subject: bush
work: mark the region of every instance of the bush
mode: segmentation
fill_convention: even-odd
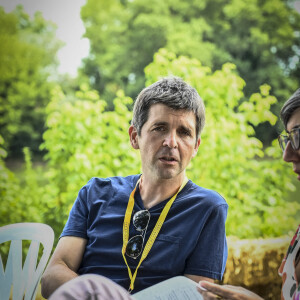
[[[187,171],[189,178],[203,187],[213,189],[221,193],[230,205],[227,224],[227,234],[243,238],[279,236],[298,225],[294,215],[300,205],[295,202],[285,202],[286,194],[294,188],[290,178],[291,168],[281,161],[281,153],[277,144],[267,149],[263,149],[262,143],[254,137],[253,126],[265,122],[276,123],[276,117],[268,110],[277,99],[270,95],[270,88],[265,85],[247,101],[242,103],[244,82],[236,73],[234,64],[225,64],[221,70],[213,72],[208,68],[201,65],[199,61],[185,57],[178,57],[162,49],[155,55],[154,60],[146,69],[147,85],[164,76],[172,74],[181,77],[197,89],[205,102],[207,121],[198,155],[194,158]],[[26,180],[21,185],[14,175],[2,166],[0,193],[4,201],[0,213],[2,224],[24,221],[42,221],[53,227],[57,238],[65,223],[70,210],[80,188],[93,176],[104,177],[140,173],[140,161],[135,151],[131,148],[127,132],[131,117],[130,107],[133,101],[120,90],[114,101],[114,111],[105,111],[105,103],[96,92],[84,84],[74,97],[66,96],[59,87],[53,90],[52,98],[47,108],[47,130],[44,135],[43,150],[47,150],[48,171],[38,179],[32,171],[28,150],[24,150],[27,163]]]
[[[48,114],[47,123],[48,129],[44,135],[45,143],[41,146],[48,151],[47,157],[49,168],[48,176],[52,193],[52,198],[48,204],[49,210],[47,214],[47,219],[57,232],[61,232],[70,210],[80,188],[93,176],[105,177],[130,174],[139,172],[139,161],[131,148],[127,133],[131,115],[127,106],[133,102],[120,91],[114,101],[115,111],[105,111],[105,102],[100,99],[97,92],[89,90],[86,86],[82,86],[80,91],[76,94],[77,98],[67,98],[58,87],[54,92],[52,100],[47,109]]]
[[[1,199],[0,214],[0,226],[13,223],[26,222],[43,222],[45,218],[43,214],[47,208],[45,207],[43,202],[44,187],[38,184],[36,173],[32,168],[29,149],[25,148],[24,152],[26,164],[25,174],[23,182],[10,171],[6,167],[4,161],[6,154],[5,150],[0,147],[0,195]],[[0,135],[0,145],[4,143],[3,139]]]
[[[153,62],[145,70],[148,85],[164,76],[172,74],[181,77],[195,87],[203,99],[206,107],[206,124],[202,136],[202,140],[197,156],[193,159],[188,171],[189,178],[199,185],[208,188],[214,189],[224,196],[229,205],[229,212],[226,226],[228,234],[244,238],[267,236],[279,236],[298,225],[294,214],[299,206],[298,202],[287,203],[285,200],[289,191],[294,189],[291,179],[292,168],[282,161],[281,153],[276,140],[269,149],[263,149],[262,143],[254,137],[255,133],[253,127],[265,122],[275,124],[277,118],[270,111],[270,106],[276,102],[276,98],[270,95],[270,87],[266,85],[261,86],[260,91],[254,94],[245,102],[240,101],[244,97],[243,90],[245,82],[237,75],[233,64],[225,64],[222,69],[212,72],[208,67],[203,67],[199,61],[185,57],[177,57],[162,48],[155,56]]]

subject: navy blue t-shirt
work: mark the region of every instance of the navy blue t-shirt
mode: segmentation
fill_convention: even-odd
[[[227,246],[225,232],[225,223],[228,206],[224,199],[216,192],[198,186],[189,180],[185,187],[180,192],[171,207],[159,234],[156,239],[147,257],[139,267],[133,293],[174,276],[188,274],[208,277],[221,280],[223,275],[227,258]],[[72,208],[67,222],[61,236],[74,236],[87,239],[87,244],[78,273],[83,274],[90,273],[102,275],[109,278],[127,289],[130,284],[127,268],[121,253],[123,240],[122,230],[124,218],[130,194],[134,188],[140,175],[134,175],[129,177],[93,178],[80,190],[77,198]],[[146,243],[162,210],[169,199],[165,200],[149,209],[151,216],[145,239]],[[145,209],[138,188],[135,194],[135,202],[132,216],[137,211]],[[133,273],[141,257],[134,259],[125,256]],[[130,238],[138,233],[131,222],[130,227]]]

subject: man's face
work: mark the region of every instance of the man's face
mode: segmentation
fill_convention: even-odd
[[[153,179],[169,179],[178,177],[183,178],[184,172],[192,157],[196,155],[200,142],[200,138],[196,139],[196,118],[193,112],[184,110],[175,110],[163,104],[153,104],[150,108],[147,122],[143,125],[140,137],[137,133],[134,127],[130,125],[129,132],[132,146],[136,149],[140,149],[142,164],[142,170],[144,175]]]

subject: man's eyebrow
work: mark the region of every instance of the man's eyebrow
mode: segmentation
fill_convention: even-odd
[[[158,122],[154,122],[151,126],[158,126],[165,125],[163,126],[168,125],[168,123],[164,121],[156,121]]]
[[[155,123],[151,124],[151,127],[160,126],[169,126],[169,123],[165,121],[156,121],[158,122],[153,122]],[[179,128],[180,129],[187,130],[185,131],[192,132],[193,130],[193,128],[189,126],[184,125],[180,125]]]
[[[190,132],[192,132],[193,128],[192,128],[188,126],[182,125],[178,128],[186,130]]]

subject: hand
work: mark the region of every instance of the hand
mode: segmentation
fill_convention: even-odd
[[[213,283],[205,281],[200,281],[199,284],[198,290],[201,294],[203,296],[204,300],[223,299],[234,300],[262,300],[264,299],[254,293],[242,287],[240,287],[229,285],[220,285]]]

